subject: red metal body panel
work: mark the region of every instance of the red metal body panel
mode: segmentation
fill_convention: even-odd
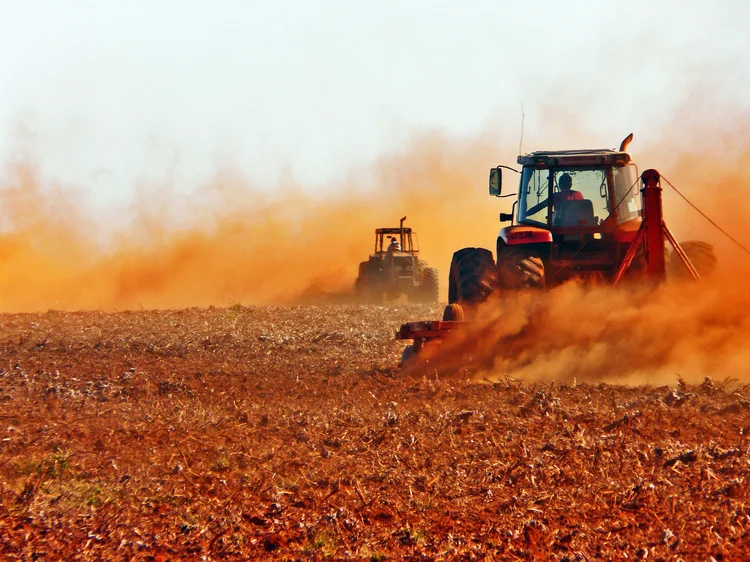
[[[643,191],[643,226],[646,230],[645,239],[645,246],[647,261],[647,270],[649,279],[656,281],[663,281],[666,273],[665,254],[665,242],[662,200],[662,189],[660,185],[660,173],[652,168],[641,174],[644,184]]]
[[[501,229],[499,234],[505,243],[509,245],[537,243],[552,243],[552,235],[550,231],[542,228],[524,225],[514,225]]]
[[[417,339],[440,339],[451,333],[463,328],[469,323],[456,321],[421,321],[419,322],[411,322],[403,324],[400,329],[396,334],[396,339],[400,340]]]

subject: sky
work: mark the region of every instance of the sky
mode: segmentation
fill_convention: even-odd
[[[592,146],[613,146],[630,131],[646,138],[667,125],[692,95],[750,110],[750,38],[743,27],[750,18],[750,4],[743,1],[574,1],[562,2],[314,0],[245,1],[235,0],[55,0],[0,0],[0,163],[23,155],[35,159],[43,179],[74,187],[93,208],[114,208],[126,204],[151,183],[170,183],[180,192],[190,193],[223,167],[235,169],[254,185],[271,192],[292,181],[308,192],[336,190],[344,177],[381,155],[397,151],[416,135],[437,133],[458,138],[494,134],[516,152],[523,120],[523,150],[559,148],[545,131],[549,119],[568,120],[572,129],[585,130]]]

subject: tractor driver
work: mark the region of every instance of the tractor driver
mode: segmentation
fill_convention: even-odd
[[[562,173],[558,179],[558,185],[560,189],[552,194],[553,216],[559,213],[565,202],[584,199],[583,194],[580,192],[572,189],[572,177],[567,173]],[[525,213],[527,217],[532,216],[548,206],[549,202],[549,197],[543,201],[527,209]]]
[[[553,193],[553,209],[555,212],[559,212],[561,206],[564,202],[576,200],[583,200],[584,198],[581,192],[572,189],[572,177],[567,173],[563,173],[558,180],[558,184],[560,191]]]
[[[401,249],[400,245],[396,238],[397,237],[391,237],[391,241],[387,249],[387,253],[399,252]]]

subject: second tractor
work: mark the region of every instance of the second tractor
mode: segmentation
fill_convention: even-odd
[[[403,217],[398,227],[376,229],[374,251],[365,262],[360,263],[358,276],[355,282],[355,293],[362,302],[380,304],[386,298],[391,299],[405,294],[410,302],[425,303],[437,303],[439,295],[438,272],[419,257],[419,252],[416,242],[416,235],[411,228],[403,226],[407,217]]]

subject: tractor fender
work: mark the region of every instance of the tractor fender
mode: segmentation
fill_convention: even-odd
[[[525,225],[513,225],[501,229],[498,238],[498,246],[501,239],[505,245],[533,244],[546,243],[552,243],[552,235],[549,230],[542,228]]]
[[[522,247],[527,248],[536,252],[544,259],[548,259],[551,253],[553,240],[551,232],[546,229],[523,225],[514,225],[502,229],[497,237],[496,248],[496,256],[500,256],[503,249],[509,246],[514,247]]]

